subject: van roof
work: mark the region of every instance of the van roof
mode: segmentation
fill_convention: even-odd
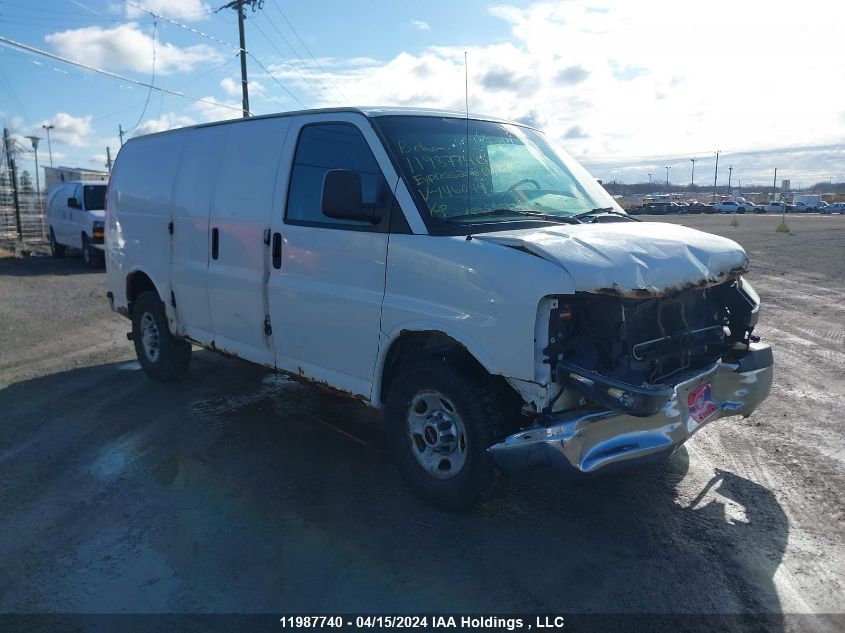
[[[204,123],[182,127],[130,138],[127,142],[140,138],[186,130],[219,125],[236,124],[251,120],[293,116],[301,116],[313,114],[338,113],[357,113],[369,118],[385,116],[418,116],[464,118],[468,116],[466,112],[453,110],[392,106],[388,107],[370,106],[363,107],[351,107],[321,108],[282,112]],[[512,121],[485,115],[469,113],[469,119],[512,124],[527,127],[534,127],[517,121]]]

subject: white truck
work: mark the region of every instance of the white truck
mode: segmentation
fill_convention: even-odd
[[[796,212],[811,212],[818,211],[821,201],[821,195],[815,194],[808,194],[804,195],[796,195],[793,199],[793,203]]]
[[[55,258],[65,257],[66,247],[81,249],[84,263],[93,267],[102,266],[104,261],[104,213],[107,185],[100,181],[69,181],[52,187],[48,195],[47,206],[47,216],[51,253]]]
[[[108,293],[113,309],[132,319],[131,338],[144,371],[156,380],[174,379],[187,370],[193,345],[230,354],[345,393],[384,411],[387,438],[403,475],[418,494],[437,505],[456,508],[473,502],[489,488],[496,466],[510,472],[553,467],[574,478],[667,458],[702,426],[724,416],[749,415],[769,393],[772,377],[772,350],[753,336],[760,300],[743,276],[749,264],[743,248],[728,239],[671,224],[641,222],[625,214],[594,178],[539,131],[525,125],[443,111],[349,108],[288,113],[192,127],[130,139],[120,151],[109,187],[106,233]]]

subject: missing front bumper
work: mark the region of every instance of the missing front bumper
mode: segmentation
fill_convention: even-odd
[[[658,412],[649,416],[635,416],[612,409],[585,412],[567,412],[550,416],[546,426],[524,430],[487,449],[491,456],[505,471],[518,472],[531,468],[544,467],[555,468],[572,477],[586,476],[623,467],[665,459],[703,426],[720,418],[735,415],[747,416],[769,395],[772,381],[772,362],[771,347],[754,343],[746,356],[735,363],[721,363],[676,385]],[[694,402],[690,408],[690,397]]]

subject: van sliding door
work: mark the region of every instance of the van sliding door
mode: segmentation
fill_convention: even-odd
[[[243,358],[273,366],[274,354],[270,339],[267,300],[267,279],[269,268],[269,245],[265,243],[265,230],[269,228],[280,156],[289,125],[288,119],[280,117],[245,121],[220,126],[226,133],[225,141],[217,147],[222,157],[211,205],[208,241],[210,255],[208,270],[208,295],[214,334],[214,346]]]
[[[215,126],[188,131],[175,184],[172,212],[171,259],[170,280],[176,303],[176,312],[181,333],[203,344],[210,344],[213,339],[213,327],[209,308],[207,282],[209,251],[209,215],[214,183],[217,179],[222,147],[225,140],[225,127]]]

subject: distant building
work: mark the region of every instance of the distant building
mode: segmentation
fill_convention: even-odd
[[[789,191],[791,188],[791,181],[789,180],[782,180],[782,185],[781,187],[782,191]]]
[[[45,187],[48,192],[56,185],[66,181],[83,180],[108,182],[110,173],[102,171],[75,167],[66,167],[62,166],[56,167],[44,166],[45,176]]]

